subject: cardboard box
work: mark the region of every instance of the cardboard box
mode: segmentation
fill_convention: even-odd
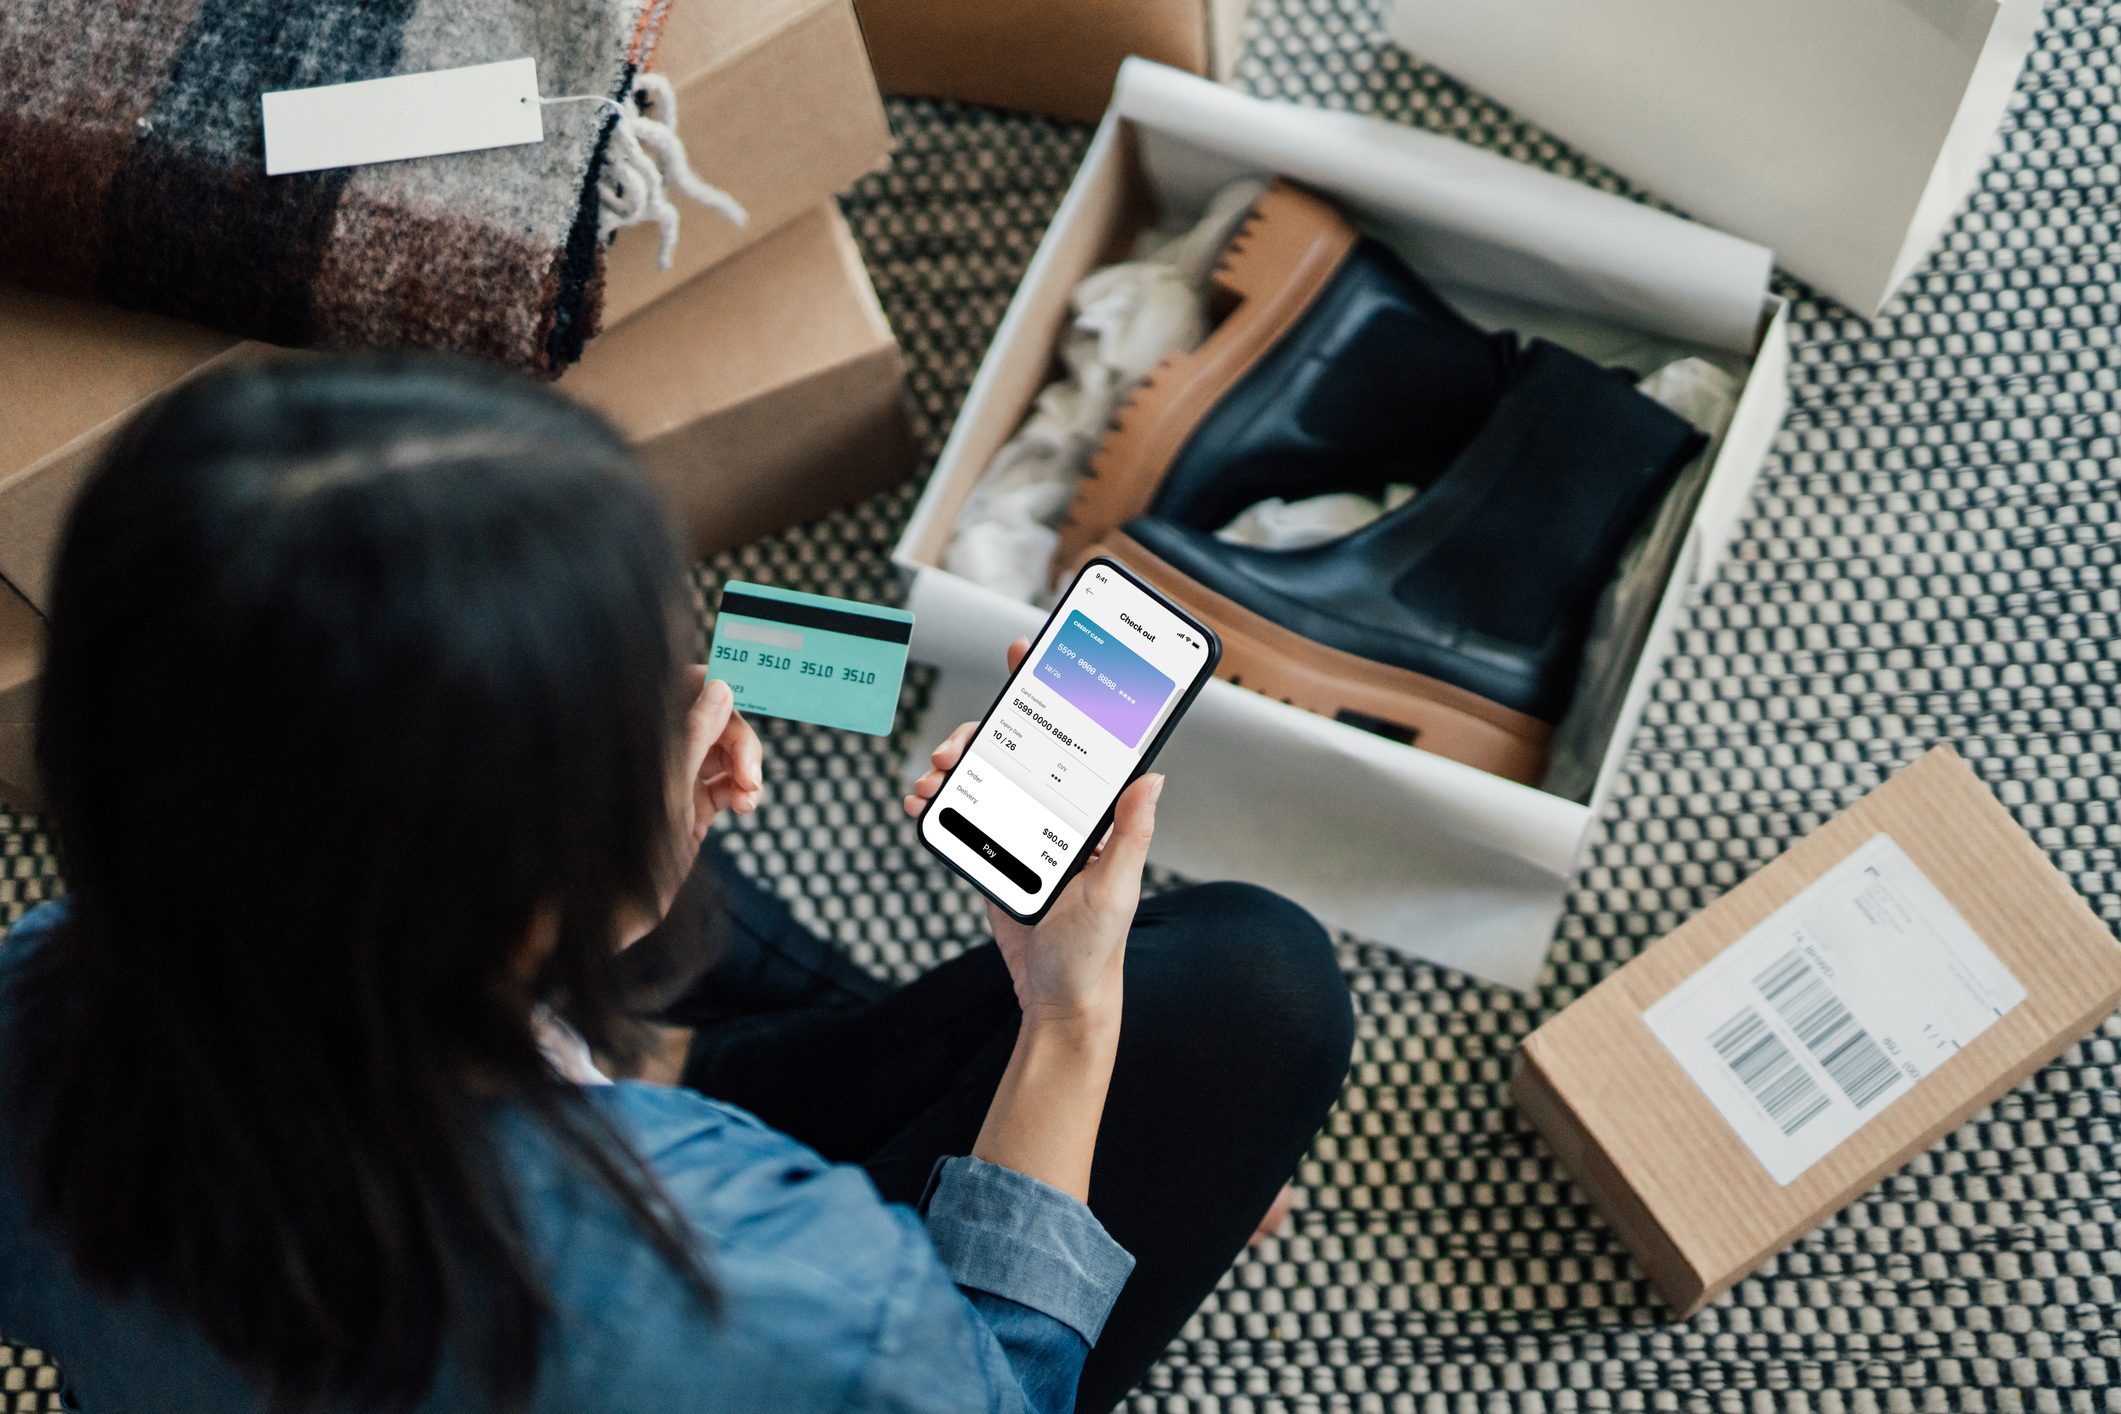
[[[1687,1316],[1952,1131],[2099,1024],[2121,999],[2121,945],[1955,752],[1936,748],[1601,983],[1526,1039],[1512,1090],[1517,1103],[1596,1202],[1674,1310]]]
[[[1003,645],[1042,622],[1041,611],[940,568],[966,499],[1050,376],[1071,290],[1085,273],[1117,257],[1155,209],[1192,214],[1230,179],[1281,173],[1340,200],[1472,314],[1481,300],[1517,299],[1505,321],[1521,329],[1551,315],[1550,337],[1566,340],[1592,330],[1709,352],[1744,373],[1739,406],[1662,582],[1623,703],[1591,732],[1605,743],[1595,786],[1584,800],[1555,796],[1214,680],[1208,685],[1159,758],[1172,783],[1160,806],[1155,859],[1190,877],[1247,879],[1289,894],[1333,926],[1519,988],[1539,975],[1581,850],[1618,772],[1685,598],[1714,565],[1787,405],[1785,309],[1766,289],[1771,259],[1765,249],[1433,134],[1361,116],[1263,101],[1156,64],[1128,61],[1112,105],[996,336],[894,557],[911,578],[915,656],[942,666],[921,740],[983,711],[1000,681]]]
[[[917,457],[902,404],[902,359],[844,220],[830,202],[678,290],[596,342],[557,386],[610,418],[636,448],[647,474],[668,502],[696,554],[711,553],[820,515],[905,479]],[[42,619],[29,599],[0,584],[0,800],[34,809],[37,788],[31,747]],[[242,344],[212,361],[281,352]]]
[[[1478,0],[1394,0],[1386,24],[1395,41],[1705,221],[1769,244],[1787,269],[1863,315],[1874,314],[1936,244],[1976,181],[2037,30],[2041,0],[1786,0],[1764,5],[1674,5],[1665,0],[1552,0],[1500,6]]]
[[[712,553],[818,516],[906,479],[916,456],[903,404],[903,361],[843,216],[829,203],[648,308],[596,342],[557,387],[604,414],[625,434],[698,554]]]
[[[766,240],[888,157],[889,136],[850,0],[721,0],[675,5],[655,62],[679,91],[679,128],[696,168],[748,204],[752,221],[739,229],[704,208],[688,208],[672,271],[655,270],[656,232],[651,226],[621,231],[607,255],[606,333],[590,345],[592,353],[632,315],[738,251]],[[0,387],[8,388],[9,408],[0,425],[0,578],[41,606],[56,534],[81,480],[117,428],[151,397],[227,357],[260,357],[264,347],[176,321],[0,285]]]
[[[681,0],[673,6],[652,67],[671,78],[679,98],[677,130],[695,170],[745,204],[749,220],[742,228],[681,199],[682,235],[669,271],[656,268],[659,232],[652,224],[622,230],[607,253],[604,319],[607,330],[736,252],[763,239],[889,161],[891,137],[859,23],[848,0]]]
[[[1226,82],[1239,59],[1250,0],[897,0],[857,0],[879,82],[885,92],[986,104],[1086,122],[1096,122],[1107,107],[1117,70],[1128,56],[1139,56]]]

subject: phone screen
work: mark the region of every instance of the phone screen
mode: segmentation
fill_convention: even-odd
[[[1012,913],[1028,919],[1042,910],[1085,849],[1094,848],[1104,817],[1170,719],[1215,660],[1206,634],[1107,562],[1092,560],[1072,585],[921,821],[923,839]]]

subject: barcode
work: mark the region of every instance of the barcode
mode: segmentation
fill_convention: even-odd
[[[1898,1074],[1898,1068],[1868,1031],[1859,1026],[1843,1001],[1802,952],[1791,951],[1755,978],[1756,986],[1852,1103],[1860,1110],[1885,1093]]]
[[[1709,1033],[1711,1045],[1786,1136],[1794,1133],[1828,1107],[1828,1100],[1811,1076],[1755,1009],[1747,1007]]]

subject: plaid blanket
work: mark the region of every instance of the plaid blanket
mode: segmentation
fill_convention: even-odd
[[[0,277],[209,324],[242,335],[298,348],[412,345],[466,351],[552,377],[576,358],[597,323],[601,298],[598,177],[615,116],[606,104],[547,106],[544,143],[363,167],[266,177],[262,165],[261,93],[532,56],[545,94],[629,95],[634,74],[650,60],[666,0],[0,0]]]

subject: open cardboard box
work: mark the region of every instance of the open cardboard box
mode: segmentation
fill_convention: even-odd
[[[666,297],[593,344],[557,387],[605,415],[624,433],[698,556],[713,553],[816,517],[906,479],[917,457],[903,406],[903,360],[846,221],[829,202]]]
[[[940,568],[969,493],[1050,377],[1071,291],[1085,273],[1120,256],[1154,215],[1197,213],[1216,189],[1239,177],[1287,176],[1338,200],[1476,317],[1505,310],[1507,322],[1586,349],[1650,345],[1706,353],[1744,377],[1738,406],[1662,579],[1624,695],[1594,733],[1604,752],[1586,799],[1563,799],[1217,681],[1210,683],[1159,758],[1172,783],[1160,806],[1155,860],[1190,877],[1249,879],[1288,894],[1337,927],[1511,986],[1528,987],[1538,976],[1580,851],[1617,774],[1684,600],[1714,566],[1785,411],[1787,348],[1784,303],[1767,292],[1767,250],[1435,135],[1365,117],[1257,100],[1165,67],[1133,59],[1123,68],[1112,106],[1005,317],[894,558],[911,576],[915,656],[942,665],[925,742],[940,729],[982,713],[1001,681],[1003,645],[1041,623],[1042,611]]]
[[[1865,316],[1874,315],[1937,243],[1974,184],[2037,32],[2042,0],[1779,0],[1770,4],[1673,4],[1666,0],[1533,0],[1499,6],[1482,0],[1393,0],[1386,24],[1395,41],[1705,221],[1768,243],[1788,270]]]
[[[672,270],[656,270],[657,231],[651,226],[621,231],[608,252],[604,334],[589,344],[592,355],[645,307],[741,250],[767,240],[889,156],[889,135],[850,0],[703,0],[674,6],[654,67],[671,78],[679,97],[679,128],[696,168],[746,202],[752,219],[740,229],[704,208],[687,208]],[[85,473],[120,426],[154,395],[228,358],[263,356],[265,347],[171,319],[0,285],[0,386],[8,390],[9,408],[0,425],[0,577],[40,606],[59,528]]]
[[[979,103],[1087,122],[1098,120],[1107,105],[1116,72],[1126,57],[1139,56],[1227,82],[1239,58],[1250,0],[934,0],[856,0],[880,85],[886,92]]]
[[[916,457],[903,407],[901,357],[843,217],[829,202],[659,301],[594,344],[557,387],[606,415],[635,446],[648,478],[668,502],[695,554],[707,554],[815,517],[904,479]],[[36,603],[0,584],[0,799],[29,808],[37,802],[31,746],[42,621]],[[300,356],[247,343],[211,360]],[[180,347],[182,325],[168,331]]]

